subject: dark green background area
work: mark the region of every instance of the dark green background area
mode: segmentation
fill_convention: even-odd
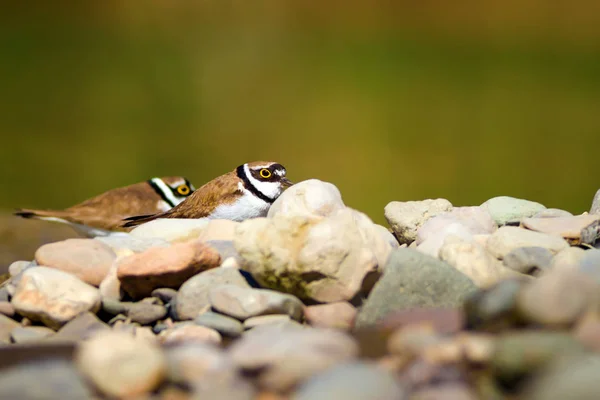
[[[159,1],[118,6],[109,2],[105,5],[9,10],[0,24],[0,208],[8,210],[16,207],[63,208],[110,189],[159,175],[184,174],[197,186],[250,160],[277,160],[286,166],[291,180],[316,178],[337,184],[347,204],[363,211],[382,224],[384,207],[389,201],[447,197],[454,205],[477,205],[495,195],[512,195],[578,213],[588,210],[594,193],[599,187],[600,117],[600,47],[594,21],[565,23],[559,13],[543,19],[533,17],[548,10],[537,2],[526,30],[518,27],[530,18],[521,14],[490,22],[466,12],[449,20],[444,10],[424,14],[415,8],[385,10],[386,2],[346,6],[343,16],[335,9],[286,1],[257,10],[247,5],[237,9],[202,6],[186,9]]]

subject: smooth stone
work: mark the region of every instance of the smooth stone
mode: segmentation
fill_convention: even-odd
[[[506,276],[505,269],[500,262],[487,252],[485,248],[474,241],[470,240],[465,240],[460,237],[450,235],[446,239],[439,252],[439,258],[467,276],[479,287],[488,287],[493,285]]]
[[[593,214],[600,215],[600,188],[596,193],[593,199],[589,214]]]
[[[5,344],[9,344],[11,340],[11,332],[15,329],[22,326],[18,322],[4,315],[0,314],[0,345]]]
[[[585,254],[582,255],[579,261],[579,270],[589,276],[593,276],[596,282],[600,283],[600,250],[595,249],[585,250]]]
[[[441,249],[449,237],[453,237],[456,239],[460,238],[464,241],[471,242],[475,242],[474,236],[463,224],[456,222],[444,226],[438,231],[433,234],[428,236],[426,240],[425,240],[415,247],[418,251],[436,258],[439,258]],[[413,244],[417,243],[416,240]]]
[[[56,399],[67,400],[91,400],[96,398],[91,392],[78,372],[70,361],[50,358],[46,359],[41,358],[34,361],[14,364],[2,369],[0,376],[0,398],[8,400],[52,400]]]
[[[56,333],[51,329],[46,327],[38,326],[29,326],[27,327],[17,327],[11,331],[11,338],[13,343],[19,344],[31,342],[39,341],[52,335]]]
[[[95,312],[100,308],[101,298],[99,291],[94,287],[83,282],[71,274],[51,268],[39,266],[25,271],[17,287],[11,302],[18,313],[35,321],[40,321],[47,326],[56,330],[81,313],[88,311]]]
[[[187,219],[166,218],[162,219],[158,219],[139,225],[130,231],[130,235],[137,238],[160,238],[172,243],[179,242],[183,242],[187,240],[196,239],[208,225],[210,221],[209,219]]]
[[[461,383],[441,383],[434,386],[416,390],[415,392],[411,393],[410,400],[478,400],[479,398],[467,384]]]
[[[166,248],[157,247],[149,249],[143,253],[133,255],[120,260],[118,264],[117,275],[121,283],[121,288],[135,299],[149,296],[154,289],[165,287],[177,289],[189,278],[203,271],[219,266],[221,259],[217,251],[199,241],[191,241],[184,243],[178,243]]]
[[[289,322],[291,319],[289,315],[262,315],[264,316],[251,317],[245,320],[243,324],[244,329],[246,330],[254,328],[258,326],[285,323]]]
[[[302,299],[309,299],[321,302],[329,302],[349,300],[355,297],[359,292],[368,293],[380,272],[381,261],[388,258],[391,247],[382,237],[368,217],[354,210],[346,208],[327,218],[317,217],[287,217],[280,215],[273,218],[257,218],[244,221],[238,227],[234,241],[236,248],[244,260],[244,269],[263,287],[292,294]]]
[[[8,290],[7,287],[3,286],[4,287],[0,287],[0,302],[9,302],[10,300],[10,295]]]
[[[51,341],[79,342],[77,341],[85,340],[99,332],[111,330],[109,326],[98,318],[95,314],[88,312],[79,315],[62,327],[56,334],[51,337]]]
[[[125,254],[129,255],[128,252],[141,253],[153,247],[167,247],[171,244],[164,239],[158,238],[145,238],[137,237],[127,234],[115,236],[100,236],[93,239],[102,242],[108,246],[118,255]]]
[[[560,209],[553,208],[549,208],[541,211],[534,215],[533,218],[548,218],[565,217],[569,217],[573,216],[573,214],[567,211]]]
[[[595,352],[600,352],[600,316],[592,309],[582,316],[576,323],[572,332],[574,337],[588,349]]]
[[[495,350],[490,363],[493,372],[500,381],[510,385],[520,381],[523,377],[540,370],[554,360],[563,355],[576,354],[582,354],[586,351],[583,346],[567,333],[546,331],[518,331],[504,334],[499,336],[496,341]]]
[[[222,262],[221,267],[228,267],[232,266],[240,269],[243,264],[243,260],[235,248],[233,240],[210,240],[205,242],[208,246],[209,245],[219,252]]]
[[[531,381],[523,391],[523,399],[534,400],[562,400],[567,399],[590,400],[596,400],[600,391],[600,379],[598,379],[600,372],[600,356],[593,354],[582,355],[562,358],[553,362]]]
[[[147,302],[137,302],[135,303],[131,303],[127,305],[126,314],[131,320],[132,322],[136,322],[142,325],[148,325],[153,323],[159,320],[164,318],[167,314],[167,309],[163,305],[146,303]]]
[[[458,308],[416,308],[397,312],[389,315],[386,319],[381,321],[379,325],[383,330],[390,331],[396,331],[413,326],[423,326],[429,328],[433,333],[446,335],[458,333],[465,326],[465,314]]]
[[[34,266],[36,265],[29,261],[15,261],[8,266],[8,271],[11,277],[13,277],[19,274],[25,270]]]
[[[394,235],[389,229],[384,226],[378,224],[374,224],[374,229],[379,232],[379,233],[384,241],[388,243],[390,245],[391,249],[399,248],[400,246],[399,242],[397,240]]]
[[[355,341],[348,335],[340,331],[316,328],[294,328],[288,327],[284,324],[271,324],[257,327],[248,331],[239,339],[232,343],[228,352],[234,364],[245,373],[254,375],[259,386],[266,389],[277,391],[285,391],[313,375],[320,373],[337,364],[347,362],[358,355],[358,347]]]
[[[340,210],[345,208],[340,192],[336,186],[328,182],[321,181],[317,179],[312,179],[299,182],[284,191],[275,201],[271,206],[266,217],[272,218],[278,215],[289,216],[317,216],[326,217],[331,215]]]
[[[335,303],[312,305],[304,308],[304,315],[307,322],[312,326],[324,328],[329,328],[347,330],[352,329],[357,313],[356,307],[347,302],[335,302]]]
[[[583,257],[587,252],[583,249],[578,247],[569,247],[562,250],[555,255],[554,256],[550,265],[550,270],[576,270],[579,268],[580,262]]]
[[[235,229],[239,222],[234,221],[230,220],[220,219],[211,219],[204,229],[202,230],[197,239],[204,242],[215,241],[232,241],[234,236]]]
[[[528,229],[535,231],[563,237],[572,245],[587,244],[593,244],[600,236],[600,215],[586,214],[582,215],[567,217],[545,218],[526,218],[522,220],[522,225]]]
[[[9,317],[13,317],[15,313],[15,310],[13,306],[10,302],[6,301],[0,301],[0,313]]]
[[[162,331],[159,335],[159,339],[163,345],[168,345],[188,343],[209,343],[217,345],[221,343],[222,338],[218,331],[204,326],[190,324],[176,327]]]
[[[159,288],[152,291],[151,296],[159,299],[165,304],[167,304],[174,300],[177,296],[178,292],[174,289],[170,288]]]
[[[225,352],[216,346],[208,343],[187,343],[166,349],[165,353],[167,361],[169,381],[179,384],[186,384],[192,387],[204,384],[210,384],[216,381],[224,381],[230,383],[235,379],[238,378],[235,366]]]
[[[510,328],[516,323],[518,318],[516,314],[517,302],[517,298],[518,294],[527,282],[523,279],[506,279],[492,287],[478,292],[466,300],[464,307],[466,318],[468,328],[483,331],[497,332]]]
[[[69,273],[77,277],[84,282],[97,287],[108,273],[111,266],[116,258],[116,254],[108,245],[93,239],[81,239],[77,238],[43,245],[35,252],[35,259],[37,264]]]
[[[118,264],[119,258],[111,267],[102,282],[100,283],[99,288],[101,295],[103,299],[109,299],[120,300],[123,296],[121,288],[121,284],[118,278],[117,273]]]
[[[454,207],[451,211],[438,214],[429,219],[418,229],[416,241],[418,245],[430,237],[438,234],[438,232],[443,230],[449,225],[457,223],[465,227],[468,232],[472,235],[483,234],[490,234],[497,230],[497,225],[487,210],[480,207]]]
[[[314,376],[303,382],[292,396],[290,400],[328,400],[332,399],[359,400],[371,399],[375,400],[398,400],[406,398],[407,393],[392,373],[370,363],[362,362],[355,362],[346,364],[335,366],[324,372]]]
[[[505,255],[516,248],[525,247],[542,247],[547,249],[554,254],[569,247],[569,244],[562,238],[558,236],[529,230],[517,227],[509,226],[504,226],[499,229],[487,239],[487,250],[495,257],[499,259],[503,259]]]
[[[417,231],[427,220],[438,214],[452,210],[453,206],[447,199],[428,199],[421,201],[411,201],[405,202],[393,201],[386,205],[384,211],[385,217],[395,234],[400,244],[409,244],[415,241],[417,237]]]
[[[207,311],[197,316],[194,320],[195,324],[207,327],[217,331],[224,336],[233,337],[238,337],[243,333],[244,329],[243,324],[239,320],[220,314],[211,311]]]
[[[222,285],[213,289],[209,293],[209,300],[212,307],[217,311],[241,320],[262,315],[275,314],[286,314],[296,320],[301,320],[303,313],[303,305],[301,301],[294,296],[277,292],[269,289],[263,289],[245,288],[233,285]]]
[[[540,203],[508,196],[500,196],[489,199],[481,205],[482,208],[487,209],[492,217],[499,226],[511,223],[519,222],[522,218],[531,217],[540,212],[546,209],[546,207]]]
[[[549,270],[554,256],[548,249],[541,247],[521,247],[512,250],[503,257],[503,265],[510,269],[524,274],[533,275],[538,275],[544,271]]]
[[[75,362],[81,372],[105,395],[120,398],[139,396],[149,393],[158,387],[166,376],[167,369],[165,357],[158,346],[148,341],[136,339],[129,334],[118,332],[102,332],[81,343],[75,356]]]
[[[250,286],[239,270],[232,268],[214,268],[200,273],[187,280],[180,288],[177,296],[176,307],[176,313],[179,320],[186,320],[196,318],[201,310],[210,305],[209,293],[212,289],[226,284],[246,288],[250,288]]]
[[[385,268],[384,273],[363,305],[357,316],[356,327],[361,328],[373,326],[390,314],[397,311],[418,307],[448,307],[459,306],[469,296],[478,289],[471,279],[448,264],[409,248],[400,248],[393,252]]]

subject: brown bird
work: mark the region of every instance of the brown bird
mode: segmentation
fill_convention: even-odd
[[[266,216],[271,205],[287,187],[294,184],[286,178],[286,170],[281,164],[274,162],[257,161],[241,165],[234,170],[216,178],[199,188],[188,198],[175,207],[168,211],[151,215],[142,215],[130,217],[125,219],[124,227],[130,227],[161,218],[225,219],[240,221],[251,218]]]
[[[49,210],[19,209],[14,214],[24,218],[58,222],[68,224],[77,231],[89,237],[104,236],[131,230],[122,226],[123,219],[130,216],[168,211],[179,204],[195,190],[192,184],[184,177],[171,177],[155,178],[127,186],[113,189],[64,210]]]

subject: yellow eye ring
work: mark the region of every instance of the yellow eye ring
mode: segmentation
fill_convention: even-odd
[[[191,191],[188,185],[183,184],[183,185],[178,186],[176,190],[177,190],[178,194],[185,196],[189,195]]]
[[[262,178],[267,179],[271,177],[272,175],[271,171],[267,169],[261,169],[259,173]]]

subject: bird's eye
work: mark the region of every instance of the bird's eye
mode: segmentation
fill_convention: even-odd
[[[190,194],[191,192],[191,190],[189,186],[185,184],[181,184],[183,185],[179,185],[176,189],[177,193],[182,196],[186,196]]]
[[[272,175],[271,171],[267,169],[261,169],[259,173],[261,177],[267,179],[271,177]]]

